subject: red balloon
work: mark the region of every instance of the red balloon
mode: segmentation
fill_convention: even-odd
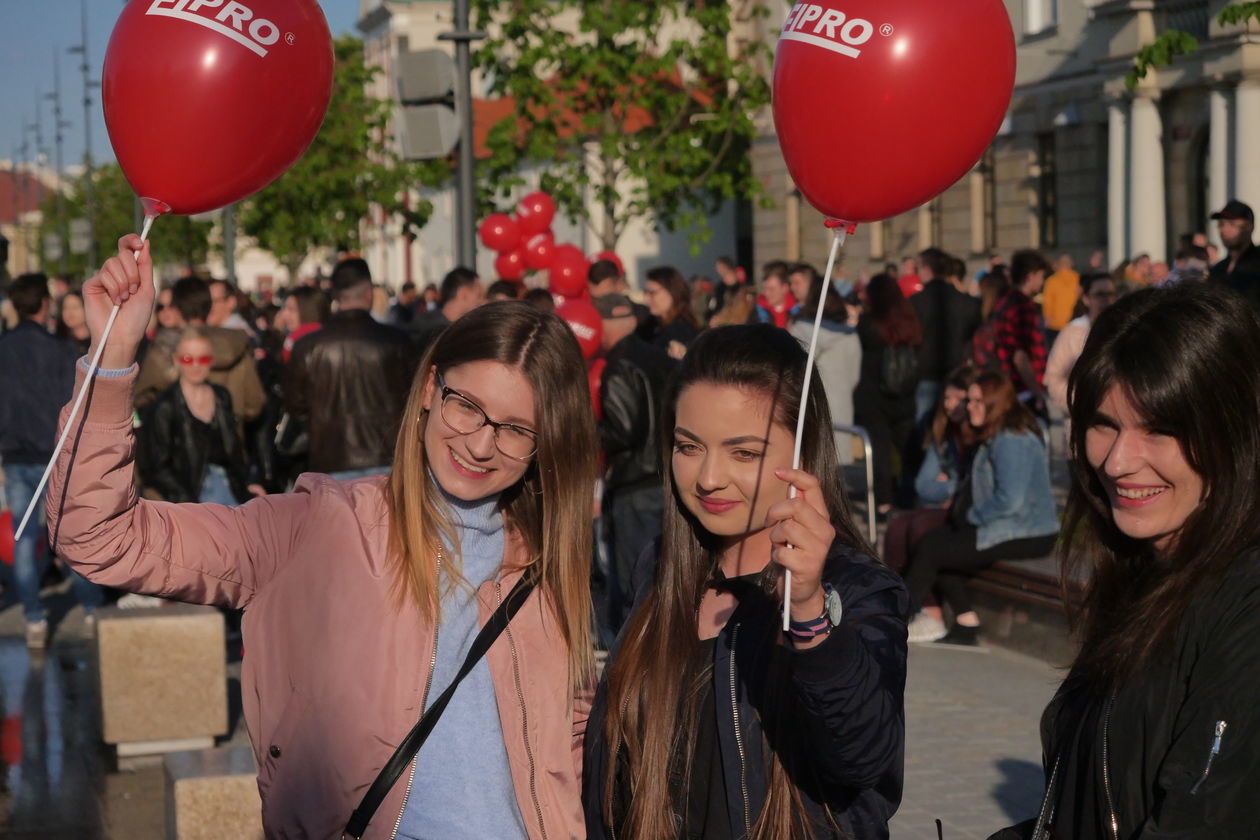
[[[505,214],[497,213],[488,216],[483,220],[479,228],[479,235],[482,242],[485,246],[502,254],[517,248],[520,243],[521,237],[520,229],[515,221]]]
[[[544,270],[550,268],[555,256],[556,247],[552,233],[548,230],[528,238],[524,246],[524,255],[526,267],[531,270]]]
[[[494,269],[499,278],[511,281],[521,280],[525,272],[525,263],[524,252],[521,248],[516,249],[499,254],[494,263]]]
[[[575,335],[584,358],[588,360],[592,359],[599,350],[602,336],[602,320],[592,304],[584,300],[568,300],[556,309],[556,314],[567,322]]]
[[[317,0],[248,0],[248,4],[190,4],[181,0],[145,0],[126,4],[115,25],[106,50],[102,78],[102,101],[107,129],[120,167],[148,212],[186,214],[206,212],[245,198],[272,182],[299,159],[318,132],[328,106],[333,74],[333,49],[328,27]]]
[[[592,258],[592,262],[603,260],[607,260],[614,263],[620,275],[624,277],[625,273],[624,266],[621,260],[616,253],[610,250],[605,250],[598,253]]]
[[[1015,74],[1015,45],[1011,25],[1002,0],[969,0],[963,4],[931,0],[798,0],[789,12],[777,45],[773,74],[772,103],[776,132],[790,175],[806,199],[829,218],[855,223],[886,219],[923,204],[953,184],[973,166],[999,129],[1010,101]]]
[[[580,297],[586,288],[588,263],[582,250],[571,244],[557,246],[549,274],[549,287],[552,292],[567,297]]]
[[[555,215],[555,205],[551,197],[546,192],[536,191],[524,196],[518,204],[516,219],[523,234],[528,235],[540,233],[546,230],[550,227]]]

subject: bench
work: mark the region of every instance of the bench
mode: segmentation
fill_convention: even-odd
[[[1032,560],[999,562],[973,576],[968,583],[976,609],[981,618],[985,641],[1062,665],[1069,664],[1077,649],[1069,631],[1057,557],[1045,557]],[[1067,594],[1070,603],[1077,606],[1084,594],[1084,581],[1074,581]]]

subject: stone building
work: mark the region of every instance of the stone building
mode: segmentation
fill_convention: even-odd
[[[997,137],[970,173],[924,207],[882,223],[862,226],[846,247],[846,271],[853,276],[935,244],[978,265],[988,254],[1028,247],[1073,254],[1080,265],[1094,250],[1105,250],[1109,266],[1144,251],[1157,260],[1172,258],[1181,235],[1203,230],[1216,237],[1207,216],[1233,196],[1260,208],[1260,26],[1220,28],[1215,19],[1227,0],[1005,0],[1017,40],[1017,80],[1008,115]],[[802,201],[789,180],[769,119],[754,151],[754,166],[776,207],[754,211],[754,260],[759,264],[772,258],[805,259],[821,265],[829,242],[819,214]],[[1199,50],[1148,76],[1132,91],[1123,81],[1138,49],[1170,26],[1198,37]],[[786,9],[766,21],[769,38],[774,39]]]

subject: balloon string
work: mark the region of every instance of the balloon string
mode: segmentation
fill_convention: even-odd
[[[41,497],[53,467],[64,446],[98,366],[102,354],[113,326],[120,311],[121,304],[115,303],[112,309],[89,365],[88,372],[72,407],[55,449],[15,533],[14,541],[20,540],[31,516]],[[141,233],[141,241],[146,241],[156,215],[146,215]]]
[[[792,465],[793,470],[800,469],[804,427],[811,382],[823,312],[836,258],[847,237],[850,227],[846,225],[833,226],[833,240],[816,307],[814,322],[809,345],[801,397],[796,426]],[[792,577],[791,570],[784,568],[784,594],[782,620],[784,632],[789,631]],[[796,498],[799,490],[792,484],[789,488],[789,498]]]

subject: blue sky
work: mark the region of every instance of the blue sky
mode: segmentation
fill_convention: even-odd
[[[66,53],[66,48],[81,41],[80,0],[0,0],[0,159],[15,158],[26,127],[36,122],[37,102],[50,163],[54,160],[52,102],[41,98],[52,91],[54,59],[60,64],[63,119],[71,124],[64,132],[64,159],[67,165],[81,161],[84,145],[81,57]],[[99,79],[106,43],[125,0],[87,0],[89,55],[93,79]],[[359,5],[358,0],[319,0],[334,34],[353,32]],[[114,159],[106,134],[98,89],[93,90],[92,149],[96,161]]]

